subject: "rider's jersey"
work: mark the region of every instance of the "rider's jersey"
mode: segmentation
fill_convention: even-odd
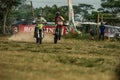
[[[38,27],[38,29],[42,29],[43,27],[43,23],[44,23],[48,22],[42,17],[40,18],[38,18],[33,21],[36,23],[36,27]]]
[[[54,20],[56,25],[62,25],[64,20],[65,19],[61,16],[57,16],[59,17],[55,17]]]

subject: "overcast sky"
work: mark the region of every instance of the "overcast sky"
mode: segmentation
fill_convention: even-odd
[[[42,7],[47,6],[45,5],[51,6],[55,4],[58,6],[68,5],[68,0],[31,0],[33,3],[33,7],[36,8]],[[72,0],[73,5],[78,5],[80,3],[90,4],[93,5],[94,8],[96,9],[100,8],[100,4],[101,4],[100,0]],[[28,0],[28,1],[29,1],[30,0]]]

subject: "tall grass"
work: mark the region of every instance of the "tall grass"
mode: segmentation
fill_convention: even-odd
[[[119,79],[119,70],[118,66],[120,61],[120,49],[119,42],[101,41],[91,41],[87,39],[89,35],[87,35],[84,37],[77,35],[69,34],[63,38],[56,44],[54,44],[50,42],[39,44],[34,43],[36,42],[26,42],[12,41],[8,40],[8,36],[4,37],[5,36],[1,36],[0,43],[0,80],[34,80],[32,79],[39,80],[114,80],[112,79],[117,80],[118,77]]]

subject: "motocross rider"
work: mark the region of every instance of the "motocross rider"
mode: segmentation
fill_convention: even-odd
[[[62,28],[64,19],[61,15],[59,11],[57,12],[56,12],[54,20],[55,24],[55,33],[57,29],[58,28],[61,30]],[[60,33],[61,36],[61,31]],[[59,38],[59,40],[60,40],[60,39]]]
[[[39,43],[39,39],[38,32],[38,30],[40,34],[41,30],[43,33],[43,28],[44,24],[48,23],[47,22],[42,16],[42,14],[38,14],[38,17],[32,22],[36,24],[35,27],[34,32],[34,36],[36,39],[36,43]],[[42,37],[43,39],[43,35],[42,33]]]

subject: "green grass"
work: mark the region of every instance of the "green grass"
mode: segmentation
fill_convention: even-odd
[[[12,41],[8,40],[9,35],[5,37],[1,35],[0,40],[0,80],[114,80],[112,79],[117,80],[115,76],[119,77],[119,70],[118,66],[120,61],[120,52],[119,48],[120,48],[119,42],[101,41],[91,41],[86,39],[82,39],[80,38],[74,39],[66,38],[59,41],[58,44],[54,44],[51,42],[44,43],[39,45],[40,44],[36,44],[33,42],[26,42]]]

